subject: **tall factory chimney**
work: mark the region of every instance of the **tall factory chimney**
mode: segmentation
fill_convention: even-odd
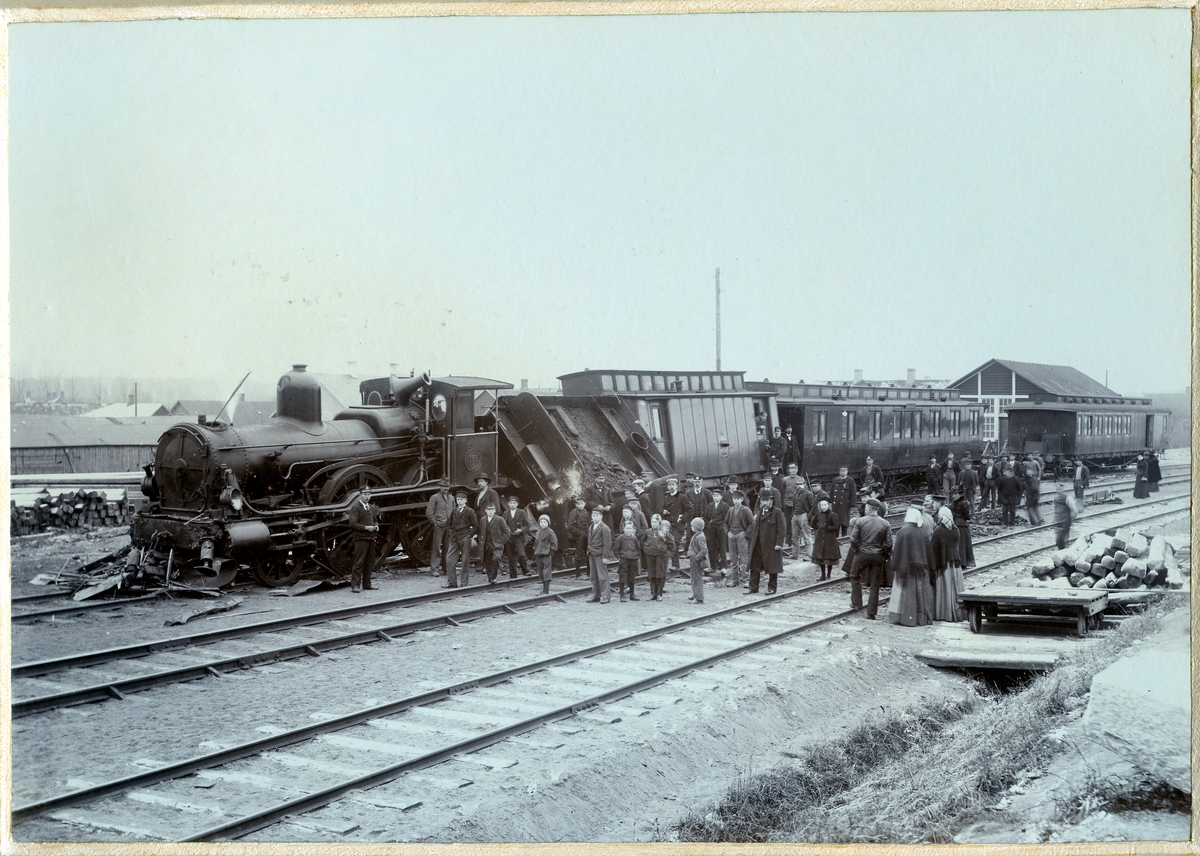
[[[863,369],[854,369],[853,373],[854,377],[854,382],[857,383],[861,382],[863,379]]]

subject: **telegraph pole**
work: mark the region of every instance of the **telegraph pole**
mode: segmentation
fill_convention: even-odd
[[[721,371],[721,311],[720,288],[720,271],[717,267],[715,275],[716,324],[716,370]]]

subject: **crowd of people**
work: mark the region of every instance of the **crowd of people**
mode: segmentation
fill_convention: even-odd
[[[903,524],[895,533],[885,519],[888,513],[882,469],[869,456],[856,476],[843,466],[826,487],[799,474],[796,442],[777,431],[767,472],[753,491],[744,491],[734,478],[710,490],[699,475],[633,479],[629,485],[615,489],[602,471],[574,498],[565,516],[544,498],[523,506],[515,495],[502,502],[487,476],[480,476],[475,491],[452,491],[449,479],[442,479],[425,512],[432,527],[430,571],[446,576],[445,588],[468,586],[474,562],[494,584],[505,565],[509,578],[536,574],[548,594],[555,566],[589,577],[593,603],[609,603],[615,585],[620,601],[638,601],[637,581],[643,574],[649,579],[649,600],[662,601],[668,573],[677,572],[691,580],[690,603],[704,603],[706,580],[751,593],[775,594],[785,558],[814,563],[822,580],[831,580],[838,563],[851,582],[851,606],[873,620],[878,617],[880,589],[892,588],[886,619],[909,626],[963,619],[956,602],[964,570],[976,566],[969,524],[979,514],[1000,507],[1002,525],[1016,525],[1016,508],[1023,498],[1030,525],[1043,523],[1038,507],[1045,463],[1039,455],[984,457],[977,468],[969,454],[930,460],[925,476],[929,494],[906,510]],[[356,550],[352,590],[369,589],[378,518],[366,489],[349,514]],[[1070,465],[1074,496],[1068,497],[1060,483],[1053,503],[1058,542],[1063,548],[1090,484],[1090,472],[1080,459]],[[1150,453],[1138,458],[1136,497],[1158,489],[1158,459]],[[844,560],[839,537],[850,536]],[[617,564],[616,580],[610,579],[609,562]]]

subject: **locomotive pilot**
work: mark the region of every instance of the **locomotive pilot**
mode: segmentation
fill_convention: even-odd
[[[357,593],[364,589],[374,589],[371,580],[371,572],[376,562],[376,538],[379,531],[378,518],[378,509],[370,503],[371,497],[371,490],[369,486],[363,486],[347,514],[348,524],[353,529],[354,561],[351,576],[351,591]]]

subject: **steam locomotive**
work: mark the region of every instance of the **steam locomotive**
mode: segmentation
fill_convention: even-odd
[[[248,567],[260,583],[270,586],[290,585],[310,562],[343,576],[353,563],[353,546],[345,516],[359,489],[368,484],[381,511],[381,559],[400,545],[417,560],[428,559],[430,531],[423,510],[443,475],[457,484],[470,484],[480,475],[495,476],[497,460],[497,432],[476,423],[475,398],[477,391],[512,388],[506,382],[467,377],[376,378],[360,384],[363,404],[342,410],[330,421],[321,420],[321,385],[302,365],[295,365],[276,385],[276,418],[266,424],[240,427],[213,420],[175,425],[162,435],[141,486],[149,501],[131,523],[131,571],[202,588],[217,588],[232,581],[240,567]]]

